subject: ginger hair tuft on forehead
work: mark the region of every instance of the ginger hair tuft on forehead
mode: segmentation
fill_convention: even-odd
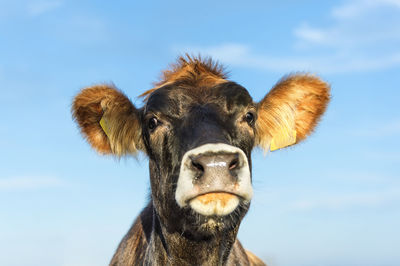
[[[198,56],[194,57],[187,54],[185,56],[181,56],[178,58],[176,63],[170,65],[170,67],[162,72],[160,80],[154,84],[153,88],[145,92],[139,96],[144,98],[145,102],[151,94],[153,92],[159,88],[169,84],[175,84],[182,87],[212,87],[216,85],[227,81],[228,73],[222,65],[208,57],[204,57]]]

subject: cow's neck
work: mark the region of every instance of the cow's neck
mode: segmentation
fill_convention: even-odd
[[[221,234],[201,240],[194,240],[193,238],[177,232],[168,232],[167,228],[160,223],[157,214],[153,215],[153,230],[149,247],[150,251],[147,255],[148,261],[158,265],[222,265],[226,262],[236,239],[237,231],[238,227],[223,234]]]

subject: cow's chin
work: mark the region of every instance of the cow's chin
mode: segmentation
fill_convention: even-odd
[[[230,193],[222,192],[211,192],[213,193],[202,194],[190,200],[188,206],[185,208],[190,209],[191,214],[187,224],[185,230],[198,237],[207,237],[233,230],[239,226],[242,219],[245,215],[250,205],[250,202],[244,200],[238,196]]]

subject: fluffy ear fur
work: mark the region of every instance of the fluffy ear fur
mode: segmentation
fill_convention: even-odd
[[[130,154],[134,154],[138,149],[142,149],[141,129],[140,122],[140,116],[139,112],[125,95],[113,86],[109,85],[96,85],[82,90],[74,99],[72,106],[72,115],[79,126],[83,135],[95,150],[103,154],[113,154],[119,156]]]
[[[266,95],[262,101],[258,103],[258,118],[256,124],[256,144],[260,145],[265,151],[271,150],[271,151],[293,145],[303,140],[310,135],[319,121],[326,108],[330,98],[330,89],[329,85],[318,78],[310,75],[291,75],[280,80],[270,92]]]

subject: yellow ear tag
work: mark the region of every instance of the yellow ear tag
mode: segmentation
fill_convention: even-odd
[[[104,132],[107,136],[108,137],[109,137],[108,133],[108,129],[107,124],[104,118],[105,117],[102,117],[99,123]]]
[[[270,151],[274,151],[279,149],[284,148],[293,144],[296,142],[296,132],[295,130],[291,130],[284,128],[286,129],[281,129],[279,133],[274,136],[271,141],[270,147]]]

